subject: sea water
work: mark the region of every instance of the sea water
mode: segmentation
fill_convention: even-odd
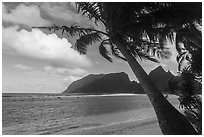
[[[2,100],[2,124],[3,134],[55,134],[63,130],[67,130],[72,131],[77,129],[91,127],[95,127],[100,126],[106,124],[110,124],[119,120],[129,120],[136,117],[135,110],[138,110],[146,108],[152,108],[150,103],[146,96],[147,95],[103,95],[69,96],[51,96],[47,94],[39,94],[31,95],[33,94],[12,95],[4,94]]]

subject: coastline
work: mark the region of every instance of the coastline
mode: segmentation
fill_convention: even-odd
[[[156,118],[154,111],[150,104],[145,95],[139,95],[133,96],[129,95],[125,96],[120,95],[116,96],[112,95],[108,97],[104,96],[99,97],[97,96],[80,96],[79,98],[76,96],[63,96],[59,99],[58,96],[52,97],[37,97],[33,100],[34,99],[29,97],[17,98],[11,98],[3,99],[3,128],[2,126],[3,135],[12,135],[16,134],[18,135],[22,134],[31,135],[88,135],[118,135],[116,134],[123,135],[160,135],[161,133]],[[178,99],[174,96],[169,95],[168,99],[178,110]],[[20,113],[21,115],[16,114]]]

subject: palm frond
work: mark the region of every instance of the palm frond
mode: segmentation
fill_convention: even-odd
[[[176,48],[178,52],[179,53],[177,57],[177,61],[179,65],[178,66],[178,70],[180,71],[184,61],[187,61],[188,65],[192,66],[191,65],[196,61],[194,60],[192,60],[192,55],[195,54],[195,50],[196,51],[198,56],[199,52],[198,51],[202,50],[202,35],[200,31],[196,28],[194,24],[190,23],[188,24],[186,24],[184,28],[178,30],[176,36]],[[196,62],[200,65],[202,61],[200,60]]]
[[[176,59],[178,63],[179,63],[182,57],[186,54],[188,53],[186,52],[182,52],[182,53],[177,55]]]
[[[174,25],[178,27],[182,26],[182,24],[186,24],[187,23],[196,21],[197,23],[202,17],[202,4],[198,2],[193,3],[189,2],[185,2],[187,3],[169,3],[169,5],[162,8],[160,8],[151,13],[154,18],[155,18],[155,22],[158,22],[170,25]]]
[[[112,59],[111,59],[109,51],[107,50],[105,46],[107,43],[105,42],[107,42],[105,39],[104,42],[103,40],[99,46],[99,53],[106,59],[111,62],[112,62]]]
[[[115,45],[111,45],[112,56],[113,54],[115,57],[123,60],[126,61],[125,57],[123,57],[121,52],[119,50]]]
[[[142,61],[142,58],[149,59],[151,61],[156,62],[160,62],[155,58],[162,59],[168,59],[171,55],[171,53],[168,48],[163,45],[161,46],[162,45],[158,42],[152,42],[146,39],[136,39],[138,40],[134,39],[136,40],[126,40],[126,43],[124,44],[128,45],[128,48],[131,53],[136,57],[137,55]]]
[[[53,30],[55,32],[59,30],[62,30],[62,34],[66,33],[68,35],[73,36],[71,37],[78,36],[79,36],[87,34],[93,32],[93,29],[91,28],[86,28],[80,27],[76,25],[73,25],[69,27],[65,26],[58,26],[54,25],[52,26],[48,26],[38,27],[34,27],[32,28],[45,29],[52,31]]]
[[[87,46],[92,44],[96,42],[100,42],[102,39],[100,34],[96,32],[88,34],[87,34],[80,36],[80,38],[76,40],[75,47],[77,51],[81,54],[86,54],[87,48]]]
[[[181,71],[181,69],[182,65],[185,60],[185,56],[181,56],[179,61],[178,64],[178,70]]]
[[[140,46],[136,45],[132,45],[132,43],[125,42],[127,43],[125,44],[130,46],[127,47],[130,53],[136,58],[139,58],[142,62],[143,59],[152,61],[153,62],[159,63],[158,59],[155,58],[154,55],[148,54],[150,53],[146,51],[147,49],[146,48],[141,46],[140,44]]]
[[[155,44],[153,45],[148,45],[146,51],[145,52],[152,56],[157,57],[159,59],[169,59],[172,54],[171,53],[169,49],[169,48],[162,46],[159,45],[161,44]]]
[[[106,40],[102,40],[104,41],[100,44],[104,46],[106,45],[110,46],[110,49],[113,56],[115,56],[115,57],[123,60],[126,61],[125,57],[123,57],[122,53],[121,53],[117,47],[117,46],[112,43],[111,43],[110,39],[104,39]]]
[[[98,21],[99,22],[100,22],[104,24],[105,26],[105,23],[102,17],[103,17],[102,14],[103,14],[102,11],[102,5],[101,3],[91,2],[76,2],[77,8],[79,13],[81,10],[82,14],[82,15],[86,15],[90,20],[93,19],[94,19],[96,26]]]
[[[138,56],[142,59],[140,60],[146,59],[144,60],[149,60],[156,63],[159,63],[158,59],[154,58],[154,57],[147,54],[141,52],[137,52],[137,56]]]
[[[181,36],[179,32],[176,33],[175,41],[175,45],[176,49],[179,54],[182,53],[182,44],[180,44],[184,41],[183,40],[182,34]]]
[[[92,28],[87,28],[81,27],[75,24],[70,26],[58,26],[54,24],[55,25],[50,26],[34,27],[31,28],[46,29],[51,31],[53,30],[55,32],[59,30],[63,31],[62,32],[62,35],[66,33],[68,36],[72,36],[72,37],[76,36],[80,36],[79,37],[83,35],[95,32],[100,33],[104,35],[108,35],[108,34],[102,31]]]
[[[83,35],[88,34],[94,31],[93,30],[92,28],[86,28],[80,27],[76,25],[73,25],[69,27],[65,26],[60,27],[60,28],[62,31],[62,36],[65,32],[69,37],[69,35],[73,37],[75,36],[79,36],[79,37]]]

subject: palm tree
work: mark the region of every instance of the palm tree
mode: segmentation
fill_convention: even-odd
[[[157,11],[153,13],[156,18],[160,23],[164,23],[166,30],[162,32],[164,35],[171,34],[171,32],[175,32],[175,45],[178,52],[177,60],[178,64],[178,70],[181,71],[181,67],[187,62],[188,67],[191,63],[191,68],[193,72],[197,74],[198,78],[202,76],[201,71],[202,73],[202,33],[200,27],[201,29],[202,23],[202,7],[201,3],[171,3],[172,6],[158,10]]]
[[[181,72],[180,75],[182,79],[180,82],[181,83],[179,87],[178,85],[177,91],[181,91],[178,93],[179,97],[180,105],[181,107],[186,109],[191,110],[194,108],[198,108],[199,102],[201,101],[199,96],[198,95],[199,90],[201,90],[201,88],[198,81],[197,82],[194,74],[190,67],[186,66]]]
[[[175,79],[170,79],[168,82],[168,87],[167,88],[169,92],[169,93],[177,95],[179,91],[179,81]]]
[[[187,27],[189,28],[181,28],[177,33],[176,40],[176,47],[179,54],[178,54],[177,58],[177,62],[179,63],[178,67],[179,71],[181,70],[181,66],[185,64],[184,62],[186,61],[188,62],[187,65],[193,64],[192,65],[192,70],[200,76],[203,74],[201,74],[202,68],[202,46],[201,48],[202,42],[202,36],[201,32],[197,29],[192,24]]]
[[[201,99],[198,95],[198,91],[202,89],[201,88],[198,81],[196,80],[196,76],[192,70],[190,66],[188,66],[181,70],[182,83],[179,89],[181,91],[179,95],[180,106],[185,109],[184,113],[186,117],[194,126],[198,133],[198,134],[202,134],[202,104]]]
[[[43,28],[53,30],[62,30],[62,34],[66,33],[69,36],[76,36],[80,37],[76,41],[75,47],[78,52],[82,54],[86,54],[87,46],[94,43],[99,42],[99,52],[103,57],[112,62],[111,54],[126,61],[129,65],[142,86],[150,101],[155,111],[161,130],[163,134],[197,134],[192,126],[181,113],[172,106],[165,98],[152,82],[149,77],[138,62],[137,59],[145,59],[157,62],[159,61],[154,56],[161,58],[168,58],[170,54],[165,46],[168,39],[172,40],[174,38],[175,26],[177,29],[177,24],[171,22],[174,26],[167,24],[166,21],[159,17],[162,11],[166,9],[174,9],[176,4],[166,3],[94,3],[84,2],[82,3],[77,3],[77,7],[78,11],[87,16],[90,20],[94,21],[96,25],[100,25],[104,27],[105,31],[93,28],[86,28],[75,25],[69,26],[62,26],[40,27],[36,28]],[[193,17],[183,23],[190,22],[198,17],[192,16]],[[187,13],[201,12],[188,9],[184,9],[184,11],[192,10]],[[175,17],[171,17],[172,12],[170,15],[166,15],[171,21]],[[107,50],[106,46],[110,47],[111,51]]]

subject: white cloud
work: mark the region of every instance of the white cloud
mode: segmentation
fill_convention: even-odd
[[[162,68],[167,67],[167,65],[162,63],[159,63],[158,67],[159,66],[161,66],[164,67]]]
[[[51,23],[51,22],[41,17],[40,10],[38,6],[36,5],[26,5],[22,4],[18,5],[15,9],[13,9],[9,12],[4,5],[5,4],[2,4],[3,8],[2,15],[2,20],[5,22],[10,22],[14,24],[20,24],[25,25],[29,27],[38,26],[43,26],[50,25]]]
[[[88,20],[84,18],[84,17],[77,13],[76,14],[76,10],[75,13],[71,7],[70,7],[65,3],[44,3],[39,5],[41,7],[42,11],[43,11],[48,15],[56,19],[64,20],[65,21],[69,22],[80,23],[86,21],[87,24],[88,22]]]
[[[72,68],[74,69],[67,68],[63,68],[51,66],[45,66],[43,69],[43,71],[49,74],[54,74],[52,75],[63,77],[62,82],[65,83],[63,84],[67,86],[72,83],[72,82],[77,80],[83,77],[88,74],[88,71],[85,70],[80,68]]]
[[[75,76],[67,76],[67,77],[63,79],[63,82],[67,85],[68,85],[77,80],[82,78],[83,77]]]
[[[52,74],[65,75],[71,75],[78,76],[82,76],[88,73],[86,70],[79,68],[72,68],[74,69],[66,68],[56,67],[50,66],[46,66],[42,69],[45,71]]]
[[[17,54],[29,57],[46,60],[50,62],[52,64],[56,66],[71,67],[86,67],[91,65],[91,61],[84,55],[81,55],[70,46],[72,46],[70,42],[68,42],[68,40],[64,38],[60,38],[55,34],[46,34],[44,33],[40,30],[36,29],[32,29],[32,31],[28,31],[23,29],[19,31],[18,30],[18,26],[11,26],[13,27],[4,28],[3,26],[2,36],[3,46],[6,46],[12,49],[14,49]]]
[[[24,70],[30,70],[34,68],[21,64],[14,64],[13,66],[16,68]]]

